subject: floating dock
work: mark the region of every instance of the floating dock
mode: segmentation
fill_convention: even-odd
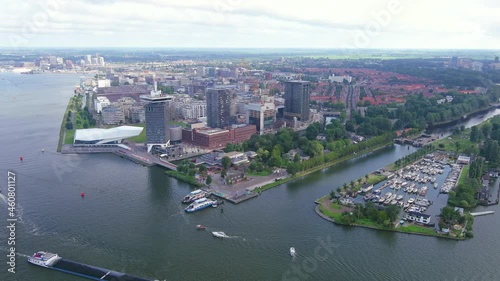
[[[494,211],[482,211],[484,212],[479,212],[469,213],[473,216],[481,216],[486,215],[493,214],[496,212]]]
[[[136,277],[131,275],[109,270],[102,268],[84,264],[65,259],[61,259],[51,266],[47,268],[71,274],[93,280],[123,281],[150,281],[152,280]]]

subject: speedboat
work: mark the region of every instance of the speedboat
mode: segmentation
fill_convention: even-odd
[[[206,228],[206,227],[202,225],[198,225],[196,226],[197,230],[205,230]]]
[[[212,232],[212,233],[214,237],[223,238],[227,238],[230,237],[223,232]]]
[[[295,257],[296,253],[296,251],[294,247],[291,247],[290,250],[290,255],[293,257]]]

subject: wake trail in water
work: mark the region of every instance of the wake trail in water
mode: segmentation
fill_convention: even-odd
[[[27,258],[31,256],[29,255],[28,255],[16,252],[16,256],[25,257]],[[0,251],[1,251],[9,253],[10,251],[9,249],[4,247],[0,247]]]

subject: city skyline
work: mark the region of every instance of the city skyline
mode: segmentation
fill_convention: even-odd
[[[490,49],[500,44],[500,37],[496,28],[499,22],[496,15],[500,12],[500,4],[492,0],[484,0],[473,3],[462,1],[422,1],[416,2],[401,0],[332,2],[316,0],[304,5],[300,3],[253,1],[249,3],[239,0],[218,0],[207,3],[197,0],[180,3],[165,3],[153,0],[136,3],[129,1],[111,1],[106,3],[90,0],[69,1],[61,0],[52,0],[45,2],[27,1],[20,5],[4,1],[0,15],[3,20],[0,24],[0,38],[3,47],[89,47],[214,48],[337,48],[362,49],[368,48],[421,49]]]

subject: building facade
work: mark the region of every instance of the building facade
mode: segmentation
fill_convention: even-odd
[[[146,138],[148,144],[163,144],[167,143],[170,139],[170,132],[168,124],[169,117],[168,114],[168,102],[153,102],[145,105],[144,109],[145,113],[146,125]]]
[[[233,119],[231,115],[231,94],[229,90],[225,89],[208,89],[206,98],[207,104],[207,126],[214,128],[223,128],[229,126],[233,123]]]
[[[117,106],[113,105],[109,105],[109,106],[103,108],[102,111],[102,119],[104,124],[110,124],[114,125],[119,124],[123,124],[125,121],[125,117],[123,112],[121,108]]]
[[[285,100],[284,117],[288,119],[293,119],[294,116],[300,121],[304,122],[309,120],[310,110],[309,104],[310,100],[310,86],[309,82],[305,81],[300,81],[297,80],[293,81],[289,81],[285,82]]]
[[[255,125],[260,135],[261,135],[267,130],[273,129],[273,125],[276,120],[276,114],[274,101],[274,97],[270,96],[261,96],[260,101],[247,104],[246,107],[247,112],[246,115],[246,123],[249,124]]]

